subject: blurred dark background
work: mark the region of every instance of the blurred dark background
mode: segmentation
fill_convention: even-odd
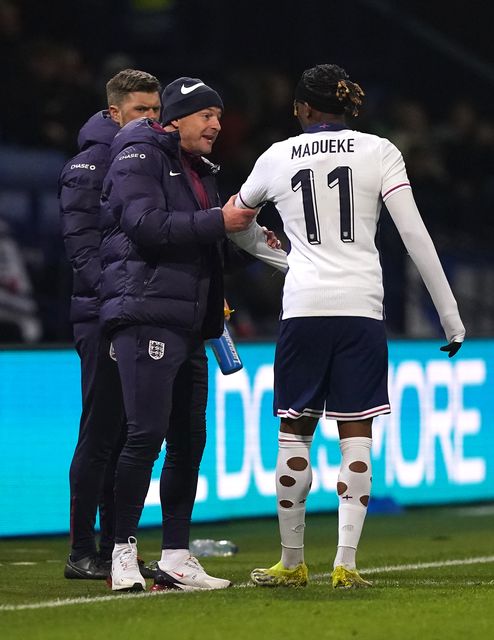
[[[211,159],[221,165],[219,184],[223,199],[236,192],[257,158],[272,142],[299,132],[292,114],[293,89],[303,69],[325,61],[341,64],[364,89],[367,97],[361,114],[351,127],[390,138],[404,154],[417,203],[432,236],[455,293],[469,336],[493,335],[494,241],[494,47],[492,43],[490,5],[479,0],[443,2],[375,0],[333,1],[135,0],[49,0],[0,0],[0,41],[2,80],[0,107],[0,342],[70,342],[72,338],[68,315],[72,273],[64,256],[59,223],[57,176],[65,160],[75,153],[78,129],[95,112],[105,107],[105,82],[123,67],[140,68],[156,75],[164,85],[180,75],[199,76],[222,94],[226,108],[222,131]],[[380,241],[385,279],[387,324],[390,337],[443,336],[434,309],[385,211],[382,217]],[[238,337],[273,338],[276,333],[283,278],[260,263],[227,277],[227,294],[236,312],[231,319]],[[258,220],[284,237],[276,210],[266,207]]]

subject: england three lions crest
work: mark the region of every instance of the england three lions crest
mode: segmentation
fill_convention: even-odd
[[[150,340],[149,343],[148,352],[151,358],[157,360],[161,359],[164,355],[165,349],[165,343],[153,340]]]

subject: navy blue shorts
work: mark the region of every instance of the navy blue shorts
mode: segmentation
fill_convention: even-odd
[[[276,349],[274,369],[274,416],[296,419],[303,416],[319,418],[325,413],[326,418],[344,421],[361,420],[390,412],[387,384],[388,366],[388,350],[384,322],[370,318],[346,316],[331,317],[300,317],[283,320],[280,324],[280,331]]]

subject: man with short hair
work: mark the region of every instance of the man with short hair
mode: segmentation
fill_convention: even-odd
[[[113,546],[114,518],[114,485],[115,463],[123,442],[125,422],[121,387],[116,363],[110,342],[101,332],[99,325],[100,300],[99,296],[101,269],[99,253],[100,239],[100,198],[103,181],[110,163],[110,144],[120,128],[137,117],[159,118],[161,105],[159,80],[147,72],[128,68],[115,75],[107,84],[108,109],[97,113],[81,128],[78,140],[80,152],[65,164],[60,176],[59,189],[62,229],[67,256],[73,268],[73,288],[70,318],[73,324],[75,345],[81,361],[82,409],[78,439],[70,469],[70,520],[71,550],[65,566],[64,575],[70,579],[105,579],[109,573]],[[101,537],[97,551],[94,526],[99,504]]]
[[[133,120],[144,117],[159,120],[161,108],[159,81],[152,75],[142,71],[131,69],[127,69],[120,72],[108,81],[106,87],[108,106],[108,111],[112,120],[122,127]]]
[[[367,510],[371,486],[371,443],[373,418],[390,412],[387,388],[388,357],[383,312],[382,272],[375,240],[382,202],[386,206],[432,297],[449,344],[440,349],[454,356],[466,336],[456,303],[431,240],[415,204],[401,154],[389,140],[349,129],[344,114],[357,115],[364,93],[340,66],[325,64],[306,70],[296,88],[294,110],[304,133],[272,145],[260,158],[239,192],[237,204],[251,209],[266,201],[275,202],[292,248],[288,257],[289,270],[284,284],[282,317],[274,364],[274,413],[281,418],[276,476],[277,505],[282,547],[281,560],[271,568],[254,569],[250,576],[257,586],[301,586],[307,583],[308,571],[304,561],[305,507],[311,484],[310,448],[317,423],[321,415],[337,420],[342,457],[337,486],[339,501],[338,546],[332,574],[333,588],[350,588],[371,586],[356,570],[356,553]]]
[[[146,584],[138,570],[136,533],[150,481],[153,465],[166,438],[166,453],[160,488],[163,522],[162,552],[155,579],[155,589],[221,589],[230,586],[230,580],[209,576],[189,550],[190,520],[196,493],[199,468],[206,440],[207,363],[204,340],[222,335],[223,326],[223,256],[227,233],[234,233],[237,244],[282,270],[286,269],[286,253],[269,247],[261,227],[252,222],[257,212],[234,207],[233,198],[221,208],[214,178],[218,168],[202,156],[210,153],[221,128],[223,102],[218,93],[198,78],[181,77],[168,85],[162,94],[164,128],[146,119],[129,123],[115,139],[112,148],[113,161],[103,187],[102,291],[102,322],[115,347],[127,418],[127,438],[118,462],[115,489],[116,512],[115,546],[111,571],[113,591],[145,590]]]

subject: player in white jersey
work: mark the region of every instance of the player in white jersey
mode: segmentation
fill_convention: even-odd
[[[371,484],[371,442],[373,417],[390,412],[387,390],[387,345],[383,317],[383,290],[381,266],[375,240],[382,203],[386,206],[432,297],[449,344],[440,348],[452,357],[462,345],[465,333],[454,298],[431,239],[417,210],[401,153],[386,139],[352,130],[345,124],[345,113],[357,115],[364,94],[360,86],[350,81],[346,71],[335,65],[319,65],[304,72],[295,92],[294,109],[304,133],[272,145],[259,159],[237,196],[237,204],[253,209],[270,200],[277,207],[291,246],[283,295],[283,312],[275,359],[274,413],[281,418],[276,476],[276,486],[282,550],[281,561],[269,569],[255,569],[250,576],[260,586],[305,585],[309,576],[304,560],[305,502],[311,485],[310,446],[320,416],[337,419],[342,457],[337,486],[339,498],[338,544],[332,575],[332,586],[345,588],[371,586],[356,570],[356,552],[367,510]]]

